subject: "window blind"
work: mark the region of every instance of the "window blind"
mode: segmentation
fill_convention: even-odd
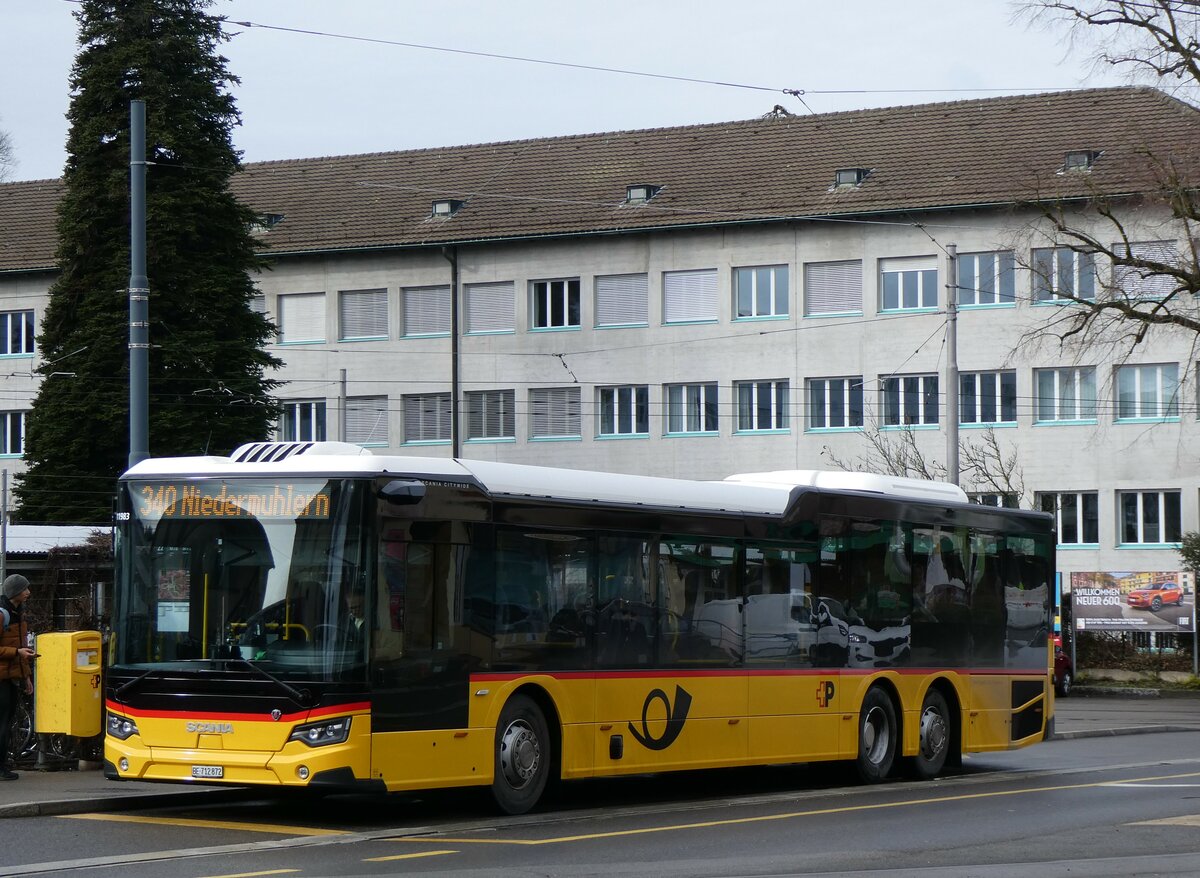
[[[358,444],[388,444],[388,400],[386,396],[347,398],[346,403],[345,428],[345,441]]]
[[[388,337],[387,289],[374,290],[344,291],[340,294],[339,315],[342,339],[369,338]]]
[[[845,313],[862,314],[862,260],[839,262],[809,263],[804,266],[805,300],[805,315],[840,314]]]
[[[537,388],[530,391],[531,413],[531,436],[535,438],[542,437],[573,437],[581,435],[581,394],[579,386],[564,388]]]
[[[717,270],[710,269],[697,271],[665,272],[663,276],[663,318],[665,323],[716,320],[718,316],[717,299]]]
[[[451,291],[449,285],[439,286],[406,288],[402,291],[403,305],[403,336],[414,336],[448,334],[451,330]]]
[[[646,274],[633,274],[600,276],[595,279],[596,326],[646,325],[648,321],[648,278]]]
[[[309,342],[325,342],[325,293],[307,293],[282,295],[278,296],[280,343]]]
[[[500,283],[474,284],[465,286],[466,320],[466,332],[471,333],[496,332],[513,332],[515,327],[515,287],[513,281]]]

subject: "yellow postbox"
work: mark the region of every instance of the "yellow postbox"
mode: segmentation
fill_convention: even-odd
[[[66,734],[82,738],[98,735],[102,728],[101,634],[93,631],[40,634],[36,640],[37,653],[35,699],[35,729],[37,733]]]

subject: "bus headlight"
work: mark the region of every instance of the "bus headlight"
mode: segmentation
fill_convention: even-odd
[[[290,740],[300,741],[311,747],[315,747],[343,742],[347,739],[350,725],[350,717],[342,717],[336,719],[296,726],[290,736]]]
[[[114,738],[121,740],[125,740],[132,736],[139,733],[138,727],[133,720],[110,712],[107,717],[107,733]]]

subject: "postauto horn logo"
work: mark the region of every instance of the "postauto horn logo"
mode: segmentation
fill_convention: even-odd
[[[648,694],[643,706],[641,726],[640,732],[631,721],[628,725],[630,734],[646,748],[657,751],[666,749],[678,738],[686,721],[692,699],[691,694],[678,685],[675,689],[675,701],[673,706],[664,690],[654,689]],[[649,714],[651,706],[656,701],[661,701],[666,709],[667,721],[661,735],[655,737],[651,732]]]

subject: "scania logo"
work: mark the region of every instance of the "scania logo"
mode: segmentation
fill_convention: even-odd
[[[190,733],[211,734],[232,734],[234,730],[232,723],[226,722],[186,722],[186,731]]]

